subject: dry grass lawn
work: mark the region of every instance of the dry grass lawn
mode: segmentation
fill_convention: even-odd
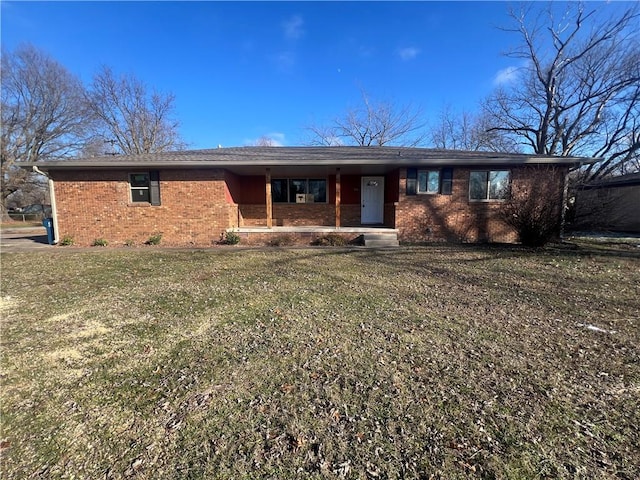
[[[481,478],[512,479],[551,478],[640,479],[640,249],[636,245],[557,246],[535,252],[517,247],[426,246],[380,251],[357,249],[221,249],[205,251],[169,251],[158,249],[103,249],[2,255],[1,477],[7,479],[43,478],[134,479],[264,478],[445,479]]]

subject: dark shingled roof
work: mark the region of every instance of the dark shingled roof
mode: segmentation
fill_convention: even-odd
[[[387,165],[409,166],[414,165],[485,165],[489,166],[535,164],[576,165],[595,162],[599,159],[574,157],[560,157],[522,154],[445,150],[421,148],[387,147],[234,147],[212,149],[180,151],[133,155],[120,155],[52,160],[35,163],[23,163],[24,167],[36,166],[45,171],[67,169],[140,167],[149,168],[231,167],[254,166],[268,167],[273,166],[310,166]]]
[[[635,173],[601,179],[592,182],[588,184],[583,187],[585,189],[589,189],[612,188],[619,187],[636,186],[640,185],[640,171],[639,173]]]

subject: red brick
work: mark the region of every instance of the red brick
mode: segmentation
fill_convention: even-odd
[[[95,170],[82,171],[53,171],[59,233],[59,239],[69,235],[77,245],[90,245],[96,238],[104,238],[112,245],[122,245],[130,241],[140,245],[156,234],[162,234],[162,244],[208,246],[218,241],[227,229],[245,226],[266,226],[265,176],[242,177],[220,169],[160,170],[161,206],[131,203],[128,175],[136,170]],[[385,176],[384,226],[398,228],[401,241],[487,241],[516,242],[516,233],[499,219],[500,202],[469,202],[468,197],[469,168],[454,168],[453,195],[406,195],[406,168],[398,168]],[[273,204],[274,226],[335,226],[335,175],[328,178],[328,202],[308,204]],[[360,226],[359,175],[341,175],[341,226]],[[533,167],[512,168],[512,188],[518,191],[525,190],[539,172]],[[550,195],[556,196],[559,205],[563,187],[559,184]],[[560,207],[557,213],[559,223]]]

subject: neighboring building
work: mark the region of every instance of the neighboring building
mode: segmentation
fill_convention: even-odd
[[[604,231],[640,233],[640,173],[635,173],[600,180],[584,186],[576,192],[575,201],[575,215],[574,228]]]
[[[514,242],[517,238],[514,231],[499,219],[499,210],[510,189],[524,191],[549,169],[562,172],[547,195],[560,206],[564,189],[563,180],[569,168],[587,160],[578,158],[389,147],[241,147],[39,162],[37,166],[49,176],[57,240],[69,235],[78,245],[88,245],[98,238],[107,239],[111,245],[144,242],[153,235],[162,233],[162,244],[208,246],[218,241],[226,230],[238,231],[244,243],[259,243],[284,232],[309,240],[332,231],[352,239],[371,227],[396,233],[401,241],[485,241]],[[556,220],[560,223],[559,207]]]

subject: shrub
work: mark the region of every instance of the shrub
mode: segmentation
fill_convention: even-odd
[[[293,244],[295,243],[293,238],[291,236],[287,235],[280,235],[271,239],[268,243],[271,246],[277,247],[294,245]]]
[[[134,245],[136,243],[131,239],[126,239],[124,243],[125,246],[130,247]]]
[[[159,233],[151,236],[145,243],[148,245],[158,245],[161,243],[162,235],[163,234]]]
[[[66,235],[60,240],[59,244],[62,246],[70,246],[74,244],[74,240],[72,236]]]
[[[560,194],[564,178],[562,171],[557,168],[549,167],[538,167],[530,178],[529,183],[512,192],[503,205],[500,212],[502,219],[516,230],[519,240],[523,245],[531,247],[541,247],[560,234],[562,198]]]
[[[92,246],[100,246],[104,247],[108,246],[108,242],[106,239],[102,238],[98,238],[93,241]]]
[[[313,242],[314,245],[321,246],[344,246],[348,243],[346,239],[338,234],[332,233],[333,234],[328,234],[324,236],[320,237]]]
[[[222,244],[223,243],[227,245],[236,245],[240,243],[240,235],[236,232],[232,231],[228,231],[224,233],[223,240]]]

